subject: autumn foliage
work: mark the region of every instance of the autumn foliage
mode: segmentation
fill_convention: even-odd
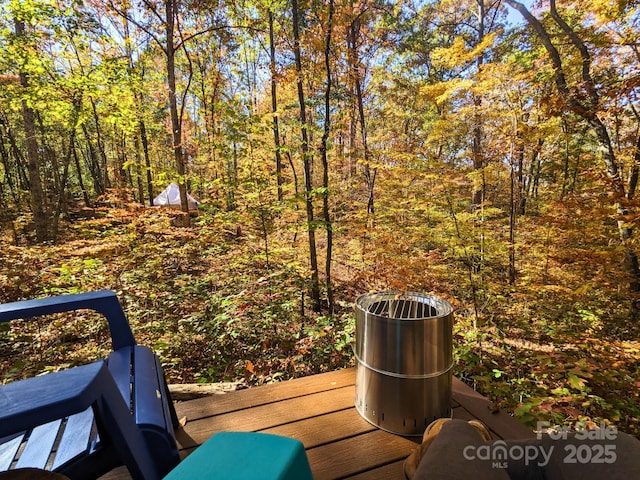
[[[637,435],[640,431],[640,276],[635,229],[638,218],[637,183],[640,171],[638,9],[632,2],[543,2],[532,10],[514,1],[505,2],[534,17],[515,24],[506,19],[507,7],[478,0],[388,4],[384,2],[220,2],[216,7],[200,2],[84,2],[11,1],[2,11],[0,74],[0,302],[106,288],[116,290],[139,341],[158,352],[171,382],[213,382],[232,379],[255,385],[353,365],[354,298],[361,293],[391,289],[443,296],[455,306],[456,375],[532,427],[539,419],[558,424],[609,422]],[[105,323],[85,312],[0,326],[0,371],[5,382],[103,357],[110,347]],[[197,214],[150,206],[152,198],[173,180],[203,203]]]

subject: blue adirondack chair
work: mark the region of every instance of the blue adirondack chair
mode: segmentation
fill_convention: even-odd
[[[134,478],[146,480],[160,479],[180,462],[174,431],[178,422],[158,358],[149,348],[137,345],[125,315],[113,291],[94,292],[17,302],[0,305],[0,322],[83,309],[94,310],[106,316],[109,326],[114,350],[106,360],[0,386],[0,471],[25,467],[40,468],[59,472],[73,479],[93,479],[119,465],[126,465]]]

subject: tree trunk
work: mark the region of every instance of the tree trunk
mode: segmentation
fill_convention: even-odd
[[[367,207],[367,213],[371,215],[375,214],[374,195],[374,190],[377,173],[377,168],[372,170],[370,166],[371,156],[368,146],[363,94],[359,71],[360,69],[360,62],[357,49],[357,45],[359,34],[359,19],[355,19],[349,26],[349,55],[351,62],[351,67],[353,74],[353,79],[356,96],[356,103],[359,120],[361,137],[363,145],[364,157],[364,174],[367,185],[368,196]]]
[[[134,140],[134,144],[136,159],[136,184],[138,195],[138,199],[141,206],[145,206],[145,197],[143,181],[143,177],[144,165],[140,145],[140,138],[136,136]]]
[[[273,117],[273,129],[276,169],[277,193],[278,202],[283,200],[283,186],[282,168],[283,164],[282,159],[280,141],[279,124],[277,104],[277,91],[276,68],[276,53],[274,37],[274,20],[271,8],[268,13],[269,30],[270,63],[271,83],[271,102]]]
[[[51,209],[55,208],[53,199],[60,190],[61,179],[57,153],[47,142],[47,129],[44,125],[41,116],[38,112],[34,112],[34,118],[39,132],[40,170],[41,175],[46,207]]]
[[[511,166],[510,187],[510,211],[509,234],[509,284],[514,285],[516,281],[517,270],[516,269],[516,254],[515,239],[517,215],[517,198],[515,185],[516,183],[516,174],[513,163]]]
[[[334,302],[331,275],[331,271],[333,240],[333,233],[329,205],[329,170],[327,154],[327,144],[331,129],[330,103],[331,97],[331,87],[332,79],[330,59],[331,41],[333,24],[334,0],[329,0],[327,27],[327,31],[325,43],[324,57],[326,73],[325,106],[325,110],[324,129],[321,141],[321,154],[323,170],[323,211],[324,221],[327,237],[327,244],[325,264],[326,286],[327,291],[328,309],[329,313],[333,315],[334,309]]]
[[[147,193],[149,201],[149,205],[152,206],[154,205],[154,199],[152,179],[150,158],[149,151],[148,139],[145,124],[142,118],[139,122],[140,137],[143,149],[144,161],[145,168],[146,174],[146,181]]]
[[[632,165],[629,181],[629,185],[627,193],[627,199],[630,200],[634,197],[638,182],[639,178],[640,168],[640,133],[637,139],[635,152],[634,157],[634,161]]]
[[[53,221],[52,230],[52,238],[55,240],[58,236],[60,216],[65,209],[66,211],[65,192],[69,173],[69,169],[75,148],[76,130],[76,124],[78,111],[74,109],[74,117],[76,117],[72,123],[72,130],[70,134],[68,149],[64,158],[63,173],[60,180],[59,189],[57,193],[57,202],[55,212],[53,212],[52,221]]]
[[[480,111],[482,104],[482,97],[474,93],[473,98],[474,109],[473,120],[472,159],[474,172],[482,171],[486,165],[486,162],[483,145],[484,128],[482,115]],[[487,14],[486,7],[483,0],[477,0],[478,10],[477,46],[483,42],[486,32],[485,22]],[[484,171],[481,175],[481,183],[474,182],[474,188],[472,194],[472,205],[475,209],[480,206],[484,200],[486,187],[485,181]],[[484,54],[480,53],[476,61],[476,67],[479,73],[484,63]]]
[[[99,158],[94,155],[94,161],[96,161],[98,166],[95,173],[98,178],[100,178],[99,184],[102,190],[97,193],[101,194],[105,193],[106,189],[110,187],[110,178],[108,172],[108,162],[103,140],[99,117],[95,101],[90,96],[90,102],[92,106],[92,110],[96,129],[96,144],[99,156]]]
[[[49,229],[48,218],[44,204],[45,198],[40,173],[40,164],[39,149],[36,136],[34,113],[23,97],[22,102],[22,118],[23,116],[27,153],[27,165],[31,195],[31,206],[35,228],[37,241],[40,242],[46,241],[49,237]],[[21,21],[15,19],[15,32],[17,37],[21,38],[24,34],[25,24]],[[19,74],[21,86],[25,91],[28,87],[28,78],[26,73],[22,71]]]
[[[90,209],[91,203],[86,188],[83,181],[81,168],[77,152],[78,151],[74,148],[72,152],[74,159],[75,164],[78,183],[80,187],[83,194],[84,202],[86,207]]]
[[[294,41],[294,52],[297,76],[297,88],[300,112],[300,116],[302,140],[301,148],[303,159],[303,163],[305,178],[305,200],[307,219],[307,225],[311,274],[311,287],[312,307],[315,312],[321,311],[318,267],[315,234],[315,227],[313,201],[311,170],[311,154],[309,150],[308,129],[303,82],[303,73],[302,69],[299,24],[300,26],[298,4],[297,0],[292,0],[292,14]]]
[[[561,188],[560,200],[563,201],[565,197],[569,183],[570,149],[570,143],[569,126],[566,121],[566,119],[563,119],[562,130],[564,133],[565,138],[564,153],[563,178],[562,189]]]
[[[357,156],[356,152],[357,138],[357,115],[356,113],[357,109],[355,103],[357,102],[351,102],[352,104],[349,108],[349,131],[348,174],[348,178],[354,178],[357,172]],[[355,98],[355,92],[353,88],[350,93],[351,98]]]
[[[12,171],[10,167],[10,158],[9,153],[6,148],[4,140],[5,135],[3,133],[2,123],[0,123],[0,156],[4,170],[4,174],[12,196],[14,199],[18,199],[14,177]]]
[[[236,197],[236,190],[238,185],[237,178],[237,171],[238,159],[237,144],[234,140],[233,144],[231,157],[226,159],[226,165],[225,172],[226,180],[224,183],[226,186],[226,208],[228,212],[233,211],[237,208]]]
[[[517,161],[518,159],[517,168],[517,195],[516,202],[518,206],[516,210],[518,215],[525,215],[526,211],[526,199],[525,195],[524,172],[524,163],[525,151],[524,142],[520,141],[518,148]]]
[[[7,117],[3,115],[2,124],[5,128],[5,132],[9,141],[11,154],[12,154],[15,161],[19,188],[23,190],[30,190],[30,186],[28,176],[28,172],[25,167],[26,163],[21,151],[18,146],[14,135],[9,125]]]
[[[180,116],[178,110],[176,91],[175,55],[176,51],[174,42],[175,20],[175,16],[177,12],[176,0],[165,0],[166,26],[166,44],[165,48],[168,88],[169,88],[169,104],[172,132],[172,136],[174,156],[178,178],[181,206],[181,210],[186,213],[189,209],[188,204],[185,180],[186,170],[186,166],[182,141],[182,128]],[[186,216],[185,224],[190,219]]]
[[[127,184],[127,173],[125,166],[127,160],[126,137],[123,131],[118,132],[117,128],[114,124],[113,133],[115,154],[116,162],[114,166],[114,173],[113,175],[116,187],[121,188],[126,188]]]
[[[85,124],[83,122],[82,128],[88,151],[88,158],[86,161],[89,171],[91,174],[93,184],[96,195],[104,194],[105,190],[103,183],[103,179],[100,168],[100,163],[95,151],[91,137]]]

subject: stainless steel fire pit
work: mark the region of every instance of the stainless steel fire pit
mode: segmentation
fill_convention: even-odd
[[[451,392],[453,357],[452,336],[453,317],[451,305],[447,301],[431,295],[391,291],[364,295],[357,298],[355,305],[356,325],[355,355],[357,360],[355,406],[362,417],[379,428],[402,435],[422,435],[427,425],[438,418],[451,416]]]

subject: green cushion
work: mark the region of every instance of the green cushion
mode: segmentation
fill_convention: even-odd
[[[202,479],[213,480],[217,479],[232,480],[256,479],[271,480],[312,480],[312,475],[303,444],[298,440],[269,434],[242,432],[220,432],[213,436],[194,451],[166,476],[164,480],[197,480]]]

